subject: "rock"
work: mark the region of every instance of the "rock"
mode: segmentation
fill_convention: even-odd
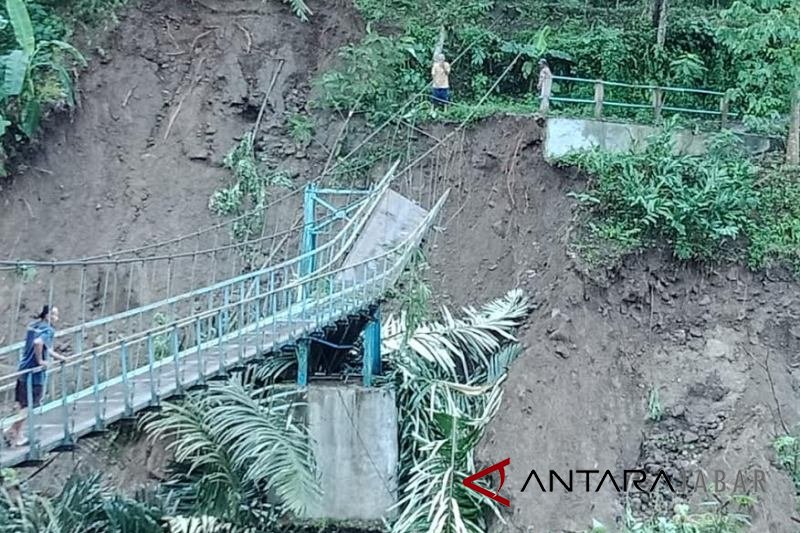
[[[499,236],[501,238],[505,238],[506,236],[505,228],[504,224],[502,220],[498,220],[498,221],[494,223],[491,227],[495,234]]]
[[[800,339],[800,325],[796,325],[789,329],[790,336],[791,335],[796,339]]]
[[[559,328],[554,331],[547,336],[552,340],[564,342],[571,342],[571,337],[561,328]]]
[[[189,156],[190,160],[208,160],[208,154],[206,153],[202,153],[198,152],[193,154]]]
[[[724,342],[717,339],[708,339],[706,343],[705,352],[707,357],[712,358],[720,358],[727,357],[731,352],[731,347]]]
[[[682,417],[685,413],[685,408],[682,404],[678,404],[674,406],[673,406],[670,411],[672,416],[677,418]]]
[[[699,300],[699,305],[704,306],[710,305],[712,300],[711,300],[710,296],[706,295],[705,295]]]
[[[690,327],[689,334],[693,337],[697,338],[701,338],[703,335],[703,331],[698,328],[694,327]]]
[[[687,444],[694,443],[698,441],[699,440],[699,436],[695,433],[691,431],[686,431],[684,434],[683,438],[683,442]]]

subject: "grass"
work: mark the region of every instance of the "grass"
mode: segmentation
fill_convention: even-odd
[[[657,387],[653,386],[651,389],[648,400],[648,416],[649,420],[656,422],[660,421],[663,416],[663,407],[660,400],[659,392]]]

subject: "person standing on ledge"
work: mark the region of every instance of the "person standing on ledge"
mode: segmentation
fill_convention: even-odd
[[[539,91],[540,103],[539,113],[544,116],[549,110],[549,104],[552,90],[553,76],[548,64],[546,60],[543,58],[539,60],[539,74],[537,87]]]
[[[435,105],[447,105],[450,101],[449,76],[451,69],[450,64],[446,62],[444,54],[439,52],[434,55],[434,60],[431,71],[432,79],[432,100]]]

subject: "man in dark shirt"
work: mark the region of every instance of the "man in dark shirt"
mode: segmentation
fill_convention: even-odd
[[[66,360],[53,349],[55,334],[55,324],[59,319],[58,309],[54,307],[44,306],[41,313],[28,325],[23,355],[18,367],[19,376],[17,380],[15,392],[15,399],[19,407],[22,418],[16,421],[5,436],[7,442],[12,445],[20,446],[26,444],[20,433],[27,416],[26,409],[30,407],[38,407],[41,403],[46,379],[47,357],[60,361]]]

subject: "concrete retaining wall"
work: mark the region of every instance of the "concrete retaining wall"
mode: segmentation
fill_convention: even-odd
[[[545,158],[551,161],[562,157],[572,151],[583,150],[599,147],[612,152],[623,152],[644,144],[649,136],[658,133],[658,128],[644,125],[585,119],[557,118],[547,119],[545,145]],[[701,133],[695,134],[689,131],[681,131],[676,134],[676,152],[686,154],[697,155],[705,152],[708,134]],[[744,142],[745,149],[752,154],[758,154],[780,147],[776,140],[761,136],[746,134],[738,134]]]
[[[307,394],[307,416],[309,431],[314,443],[314,453],[323,493],[321,500],[308,511],[307,518],[340,521],[373,521],[388,516],[388,510],[397,501],[398,424],[394,390],[386,387],[366,388],[354,385],[312,383]]]

